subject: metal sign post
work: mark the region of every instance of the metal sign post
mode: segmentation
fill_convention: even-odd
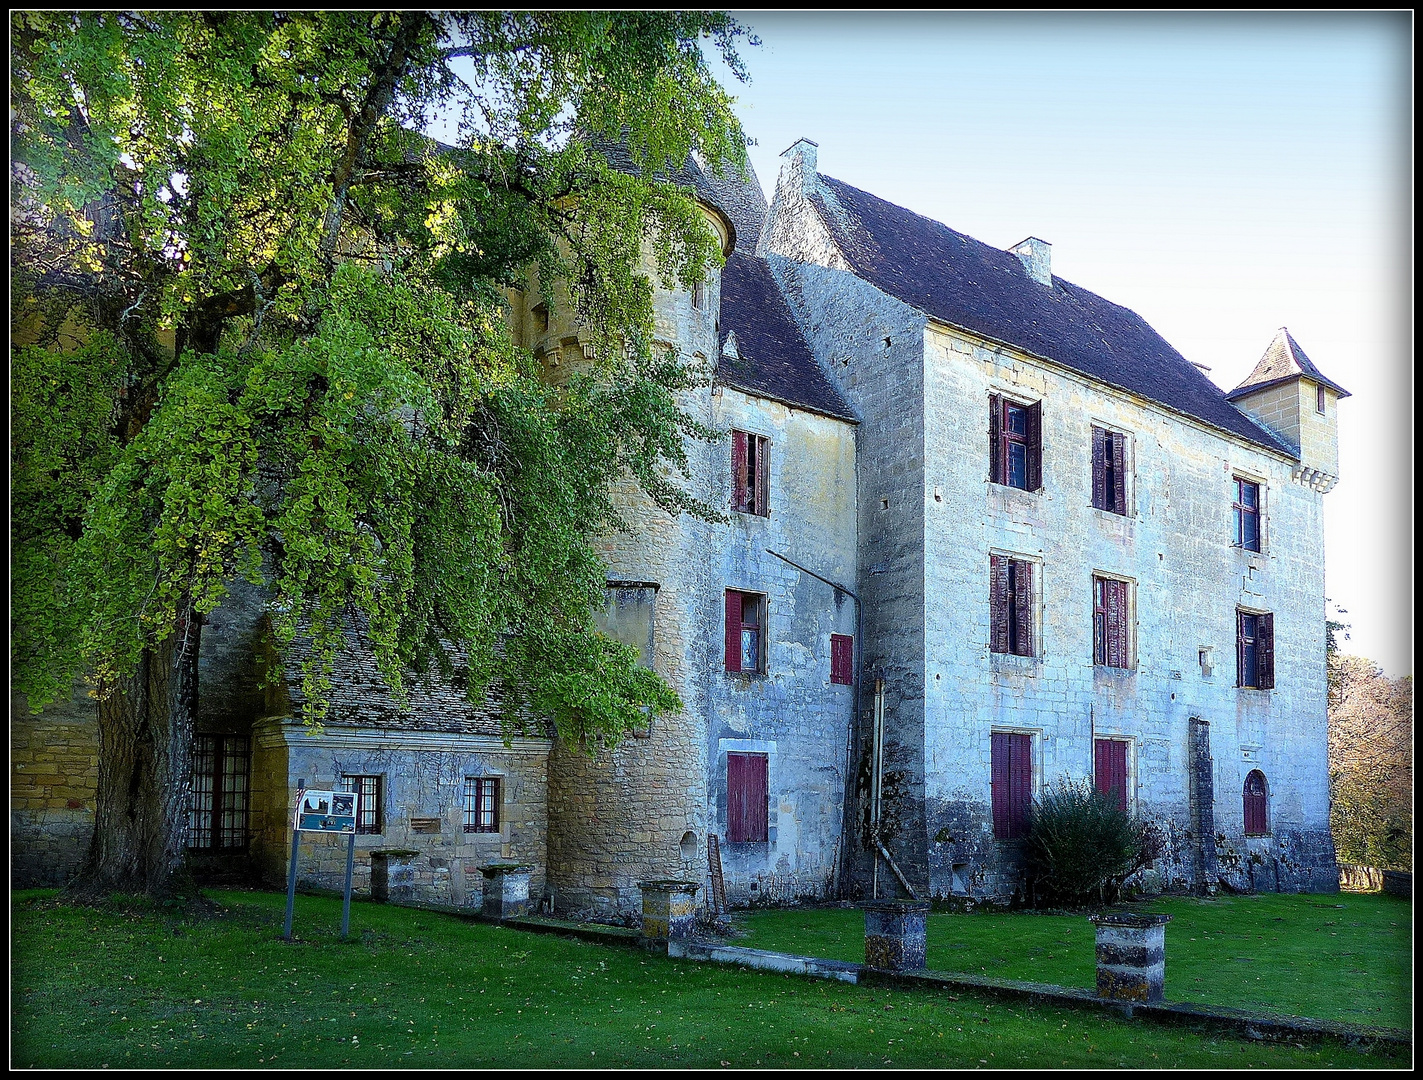
[[[300,834],[307,831],[330,834],[345,834],[349,836],[343,900],[342,937],[347,937],[349,930],[349,914],[354,862],[356,825],[359,796],[357,792],[341,792],[326,790],[305,790],[305,778],[299,780],[293,820],[292,848],[288,879],[288,894],[283,938],[291,941]]]

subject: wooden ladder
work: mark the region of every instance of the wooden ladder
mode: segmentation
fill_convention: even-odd
[[[711,887],[712,915],[725,914],[727,907],[723,871],[720,853],[719,839],[716,834],[708,834],[708,856]]]

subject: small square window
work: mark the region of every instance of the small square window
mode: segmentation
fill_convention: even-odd
[[[854,645],[853,637],[847,635],[831,634],[831,684],[852,685],[854,681],[853,666]]]

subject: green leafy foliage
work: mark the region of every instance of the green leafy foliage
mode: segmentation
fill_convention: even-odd
[[[566,739],[604,745],[678,702],[669,687],[592,627],[606,577],[590,539],[617,524],[612,487],[632,478],[666,511],[716,515],[684,490],[687,439],[712,435],[678,406],[704,372],[653,345],[652,280],[692,284],[721,256],[691,192],[668,179],[693,151],[718,168],[744,161],[744,139],[701,51],[709,40],[739,73],[736,22],[717,13],[15,12],[12,16],[12,138],[18,183],[12,257],[29,272],[12,293],[15,600],[11,625],[16,682],[36,708],[68,692],[76,671],[89,670],[103,694],[191,612],[212,612],[238,577],[268,589],[278,648],[303,640],[302,686],[308,722],[323,719],[335,654],[356,638],[398,693],[410,671],[472,671],[471,696],[495,679],[509,720],[530,709],[552,717]],[[505,291],[535,277],[579,318],[595,361],[555,388],[507,328]],[[460,116],[458,146],[442,146],[416,132],[435,114]],[[618,141],[635,172],[615,170],[589,140]]]
[[[1159,855],[1153,827],[1120,809],[1113,798],[1096,790],[1089,781],[1065,778],[1047,786],[1034,803],[1023,847],[1030,887],[1039,901],[1070,906],[1115,901],[1125,879]]]
[[[1329,656],[1329,754],[1331,789],[1330,822],[1337,856],[1341,862],[1405,871],[1412,870],[1413,834],[1413,678],[1388,679],[1376,664],[1364,658],[1336,652]]]

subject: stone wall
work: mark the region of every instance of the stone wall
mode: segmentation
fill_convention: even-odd
[[[12,888],[62,886],[78,871],[93,833],[98,754],[97,702],[89,696],[86,685],[79,681],[70,700],[52,705],[40,714],[32,714],[22,694],[11,695],[11,872]]]
[[[357,895],[370,895],[371,852],[390,850],[415,851],[415,898],[425,902],[479,907],[484,883],[479,868],[495,861],[533,864],[529,893],[536,901],[544,895],[547,854],[547,762],[550,740],[515,737],[507,748],[498,737],[332,726],[315,735],[291,719],[268,719],[257,723],[253,769],[253,860],[269,885],[284,886],[290,853],[291,817],[298,781],[304,779],[308,789],[337,789],[342,775],[377,775],[383,777],[382,832],[357,835],[353,889]],[[344,881],[347,839],[305,833],[302,838],[298,867],[299,885],[340,890]],[[496,833],[465,833],[463,825],[463,782],[468,776],[501,778],[500,830]]]

